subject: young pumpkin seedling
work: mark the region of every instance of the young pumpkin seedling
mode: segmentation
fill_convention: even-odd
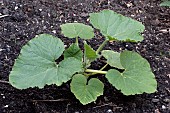
[[[54,84],[60,86],[68,81],[72,79],[70,86],[71,91],[82,104],[85,105],[92,102],[96,100],[98,96],[103,95],[104,85],[99,79],[95,78],[88,79],[89,76],[97,74],[104,74],[108,80],[115,88],[119,90],[125,95],[132,95],[145,93],[152,93],[156,91],[157,85],[154,74],[152,72],[149,64],[147,60],[141,57],[138,53],[131,51],[124,51],[120,53],[110,50],[103,50],[103,48],[107,43],[109,41],[123,41],[136,42],[144,40],[140,33],[144,31],[144,26],[140,22],[116,13],[110,10],[104,10],[98,13],[90,13],[90,21],[94,28],[99,29],[102,34],[104,35],[105,39],[96,51],[87,44],[85,40],[90,39],[94,37],[94,33],[93,28],[87,25],[80,23],[68,23],[61,25],[62,34],[66,37],[76,39],[75,43],[71,44],[69,48],[65,49],[64,47],[64,43],[58,38],[48,34],[41,34],[36,37],[30,41],[23,47],[18,58],[16,60],[12,70],[9,77],[9,80],[12,85],[13,86],[19,89],[25,89],[31,87],[36,87],[43,88],[46,84],[49,85]],[[89,69],[90,64],[94,61],[101,57],[102,56],[107,60],[105,66],[98,70]],[[78,38],[84,39],[84,54],[79,47]],[[56,64],[56,60],[63,54],[65,58],[60,62]],[[103,71],[109,64],[112,68],[107,71]],[[123,69],[123,72],[118,71]]]

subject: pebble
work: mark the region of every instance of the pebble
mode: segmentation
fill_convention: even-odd
[[[10,107],[9,106],[9,105],[5,105],[4,108]]]
[[[132,13],[131,17],[135,17],[134,13],[133,15]]]
[[[159,99],[152,99],[152,102],[156,103],[159,102]]]
[[[134,5],[132,3],[128,3],[126,4],[128,8]]]
[[[4,50],[0,48],[0,52]]]
[[[68,45],[64,45],[65,49],[67,46]]]
[[[170,99],[166,98],[162,101],[166,102],[170,102]]]
[[[56,34],[56,30],[51,31]]]
[[[162,109],[166,109],[166,106],[164,105],[162,105]]]
[[[79,113],[77,110],[75,113]]]
[[[109,110],[108,108],[107,113],[113,113],[113,112],[110,108]]]
[[[157,109],[156,108],[155,113],[160,113],[159,109]]]
[[[39,11],[42,11],[42,9],[39,9]]]
[[[17,10],[18,8],[18,6],[14,6],[16,7],[13,9]]]

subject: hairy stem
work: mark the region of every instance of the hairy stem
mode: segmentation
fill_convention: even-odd
[[[101,51],[108,41],[106,38],[105,40],[99,47],[96,52],[97,54]]]
[[[100,74],[106,74],[108,72],[106,71],[96,70],[90,69],[86,69],[85,72],[93,73]],[[91,74],[90,73],[90,75],[91,75]]]

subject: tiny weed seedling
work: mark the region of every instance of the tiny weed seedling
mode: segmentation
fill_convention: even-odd
[[[132,19],[116,13],[110,10],[104,10],[98,13],[90,13],[90,21],[92,25],[102,33],[105,38],[105,40],[96,51],[89,45],[87,44],[85,40],[90,39],[94,37],[94,32],[92,27],[85,25],[81,23],[68,23],[61,25],[61,30],[65,37],[71,38],[75,38],[75,43],[71,44],[69,48],[65,49],[64,47],[64,43],[58,38],[48,34],[41,34],[36,37],[28,42],[22,49],[19,56],[16,60],[12,70],[9,77],[9,80],[12,85],[13,86],[19,89],[25,89],[31,87],[36,87],[43,88],[46,84],[49,85],[54,84],[60,86],[68,81],[72,79],[70,86],[71,91],[80,102],[84,105],[92,102],[96,100],[98,96],[102,95],[104,90],[104,85],[99,79],[95,78],[87,79],[89,76],[94,75],[104,74],[107,79],[115,88],[119,90],[125,95],[132,95],[145,93],[152,93],[156,91],[157,85],[154,74],[152,72],[149,64],[146,59],[142,58],[138,53],[131,51],[126,50],[120,53],[110,50],[103,50],[103,48],[107,43],[109,41],[125,41],[136,42],[144,40],[140,33],[144,31],[144,25],[137,21]],[[106,60],[106,65],[99,70],[89,69],[91,62],[95,61],[103,56]],[[79,47],[78,37],[84,40],[84,51],[83,53]],[[63,54],[64,58],[61,62],[57,63],[56,64],[56,60]],[[107,71],[103,71],[109,64],[112,68]],[[124,70],[121,72],[118,70]]]

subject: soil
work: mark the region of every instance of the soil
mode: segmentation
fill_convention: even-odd
[[[0,113],[169,113],[170,111],[170,9],[167,7],[159,7],[160,0],[118,0],[46,0],[0,0],[0,81]],[[18,90],[3,81],[8,81],[8,77],[15,60],[19,54],[21,47],[34,37],[36,35],[42,33],[48,33],[61,38],[67,46],[74,40],[67,39],[61,35],[60,25],[67,22],[75,22],[75,21],[90,25],[88,17],[90,12],[97,12],[103,9],[110,9],[117,12],[140,21],[145,25],[144,40],[139,43],[111,42],[104,48],[119,51],[126,49],[136,51],[149,61],[153,72],[155,74],[158,84],[157,92],[150,94],[145,94],[130,96],[125,96],[109,84],[107,80],[102,76],[99,78],[104,82],[105,86],[104,94],[98,98],[96,102],[83,106],[79,102],[70,91],[69,86],[69,82],[57,88],[55,85],[46,86],[42,89],[35,88],[31,88],[24,90]],[[97,31],[95,31],[96,37],[87,42],[95,49],[103,42],[103,36]],[[99,58],[98,62],[93,63],[91,67],[94,69],[98,69],[104,65],[103,60]]]

